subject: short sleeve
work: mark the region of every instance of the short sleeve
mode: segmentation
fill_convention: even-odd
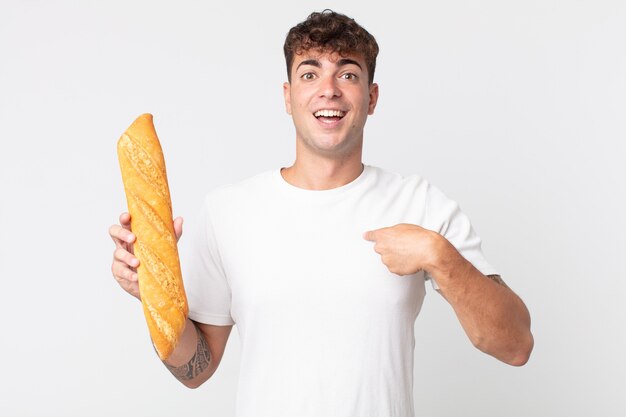
[[[460,254],[482,273],[486,275],[498,274],[494,267],[489,264],[482,251],[480,238],[474,230],[467,215],[462,212],[458,203],[450,199],[434,186],[430,185],[427,196],[426,227],[430,230],[436,231],[443,236],[458,250]],[[438,285],[432,277],[427,274],[426,278],[431,280],[434,289],[439,289]]]
[[[204,203],[199,219],[199,225],[192,233],[189,255],[184,263],[186,270],[184,276],[184,283],[189,306],[189,318],[202,323],[216,325],[230,325],[235,324],[230,312],[232,295],[230,287],[221,262],[218,245],[215,237],[210,210],[208,197]]]

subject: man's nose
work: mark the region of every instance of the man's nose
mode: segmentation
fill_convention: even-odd
[[[341,96],[341,91],[338,85],[338,81],[333,75],[328,77],[323,77],[321,80],[319,92],[320,97],[330,98],[337,97]]]

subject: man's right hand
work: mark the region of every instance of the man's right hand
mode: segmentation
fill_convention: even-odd
[[[134,256],[133,247],[136,237],[131,231],[130,214],[125,212],[121,214],[119,218],[120,224],[112,225],[109,229],[109,233],[116,247],[113,254],[113,260],[111,270],[114,277],[118,283],[124,290],[138,299],[140,299],[137,272],[137,268],[139,265],[139,260]],[[178,217],[173,220],[175,233],[178,241],[182,234],[182,225],[183,221],[182,217]]]

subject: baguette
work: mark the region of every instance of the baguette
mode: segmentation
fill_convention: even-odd
[[[117,145],[118,156],[131,220],[131,228],[136,237],[134,252],[140,263],[137,269],[140,295],[144,314],[153,343],[159,357],[164,360],[169,356],[176,346],[184,329],[188,311],[187,300],[183,285],[175,232],[173,226],[171,202],[163,153],[153,123],[152,114],[143,114],[136,119],[120,138]]]

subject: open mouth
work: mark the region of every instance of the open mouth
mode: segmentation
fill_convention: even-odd
[[[333,110],[325,109],[323,110],[319,110],[314,113],[314,116],[319,120],[326,123],[330,123],[335,122],[341,120],[345,116],[346,112],[339,110]]]

